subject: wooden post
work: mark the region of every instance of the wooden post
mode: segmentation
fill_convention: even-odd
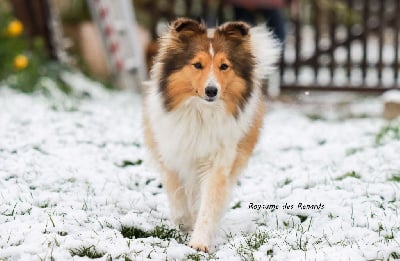
[[[379,3],[378,17],[379,17],[378,36],[379,41],[378,44],[379,48],[378,53],[378,62],[377,66],[378,72],[378,84],[382,85],[382,73],[384,66],[383,58],[384,38],[384,33],[386,26],[385,8],[385,4],[387,4],[387,1],[381,0]]]
[[[354,20],[353,13],[354,4],[353,6],[353,0],[347,0],[347,5],[349,9],[351,11],[349,19],[346,22],[347,39],[346,44],[347,53],[346,72],[347,80],[349,84],[351,84],[352,66],[353,68],[352,61],[352,54],[351,49],[352,47],[351,42],[352,44],[351,38],[352,34],[353,18]]]
[[[362,27],[363,25],[362,40],[363,55],[361,64],[362,74],[362,83],[365,87],[366,83],[367,74],[367,70],[369,66],[367,56],[368,58],[368,38],[370,34],[370,30],[368,24],[368,19],[370,15],[370,0],[366,0],[362,3],[364,3],[363,8],[363,22]]]
[[[314,77],[314,82],[318,82],[319,69],[320,65],[319,60],[320,53],[320,49],[321,29],[320,31],[321,19],[320,12],[321,10],[318,1],[314,0],[313,2],[312,0],[312,7],[314,11],[313,16],[313,20],[315,33],[314,37],[315,37],[314,41],[315,47],[314,58],[312,62],[313,63]]]
[[[399,1],[395,1],[395,12],[394,35],[395,54],[393,67],[394,71],[394,78],[395,78],[394,82],[394,86],[396,86],[400,85],[399,78],[399,72],[400,68],[399,63],[399,48],[400,26],[400,18],[398,14],[400,13],[400,5]]]
[[[335,53],[336,47],[337,49],[336,36],[336,17],[335,10],[329,10],[328,15],[329,13],[329,20],[328,18],[329,24],[329,29],[330,47],[329,51],[330,63],[329,67],[330,73],[330,84],[334,86],[334,78],[336,66]]]
[[[300,62],[301,56],[301,52],[302,36],[301,38],[302,23],[300,13],[302,12],[298,11],[295,16],[294,20],[295,32],[295,59],[294,66],[295,80],[298,81],[299,76]]]

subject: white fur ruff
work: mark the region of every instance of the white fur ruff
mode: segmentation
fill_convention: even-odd
[[[175,171],[186,184],[193,182],[194,177],[205,174],[202,170],[210,169],[210,167],[223,165],[230,166],[235,158],[237,144],[250,127],[249,124],[253,119],[258,105],[261,101],[261,92],[258,87],[253,94],[244,110],[237,119],[226,111],[224,103],[220,100],[210,104],[198,97],[193,97],[189,99],[181,106],[172,112],[166,112],[164,108],[161,95],[155,90],[150,94],[147,101],[148,110],[150,114],[149,120],[159,152],[162,161],[171,171]],[[158,87],[153,86],[154,89]]]

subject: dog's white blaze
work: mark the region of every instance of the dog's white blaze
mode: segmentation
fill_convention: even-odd
[[[214,54],[214,50],[211,41],[210,43],[209,52],[211,56],[211,58],[213,58],[215,53]]]
[[[211,63],[210,72],[209,77],[208,75],[208,80],[206,81],[206,85],[205,87],[209,86],[213,86],[217,87],[219,93],[221,86],[217,80],[214,73],[214,67],[213,63]],[[214,58],[214,51],[211,41],[210,43],[209,52],[211,56],[211,60],[215,59]]]
[[[213,66],[211,66],[210,73],[207,81],[206,82],[206,86],[204,87],[211,86],[217,87],[218,91],[220,90],[220,86],[221,86],[219,82],[217,80],[213,72]]]

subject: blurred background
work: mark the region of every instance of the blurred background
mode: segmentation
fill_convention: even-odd
[[[265,21],[284,46],[279,72],[272,83],[279,90],[290,89],[380,91],[399,87],[399,56],[400,0],[197,0],[133,0],[118,0],[114,1],[98,0],[72,0],[68,1],[56,0],[0,0],[0,78],[16,88],[28,91],[34,88],[34,82],[41,75],[49,75],[64,89],[68,89],[57,76],[57,71],[67,68],[79,70],[111,87],[132,88],[139,88],[141,81],[146,80],[152,59],[158,48],[156,40],[169,22],[177,17],[184,16],[202,20],[210,26],[233,20],[244,20],[254,25]]]

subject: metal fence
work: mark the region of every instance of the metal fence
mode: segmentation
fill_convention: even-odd
[[[354,90],[381,90],[399,87],[399,50],[400,0],[353,0],[335,1],[312,0],[303,2],[297,13],[291,17],[290,28],[283,61],[281,66],[282,88],[310,88]]]
[[[399,72],[400,68],[399,53],[400,7],[400,0],[296,0],[297,7],[288,12],[288,19],[287,32],[284,53],[281,62],[281,88],[301,89],[346,90],[383,90],[400,87]],[[156,30],[159,20],[169,21],[178,16],[184,16],[201,18],[207,21],[212,20],[225,21],[233,19],[231,6],[221,1],[194,0],[156,1],[135,1],[138,16],[147,12],[150,16],[148,24],[154,40],[157,36]]]

